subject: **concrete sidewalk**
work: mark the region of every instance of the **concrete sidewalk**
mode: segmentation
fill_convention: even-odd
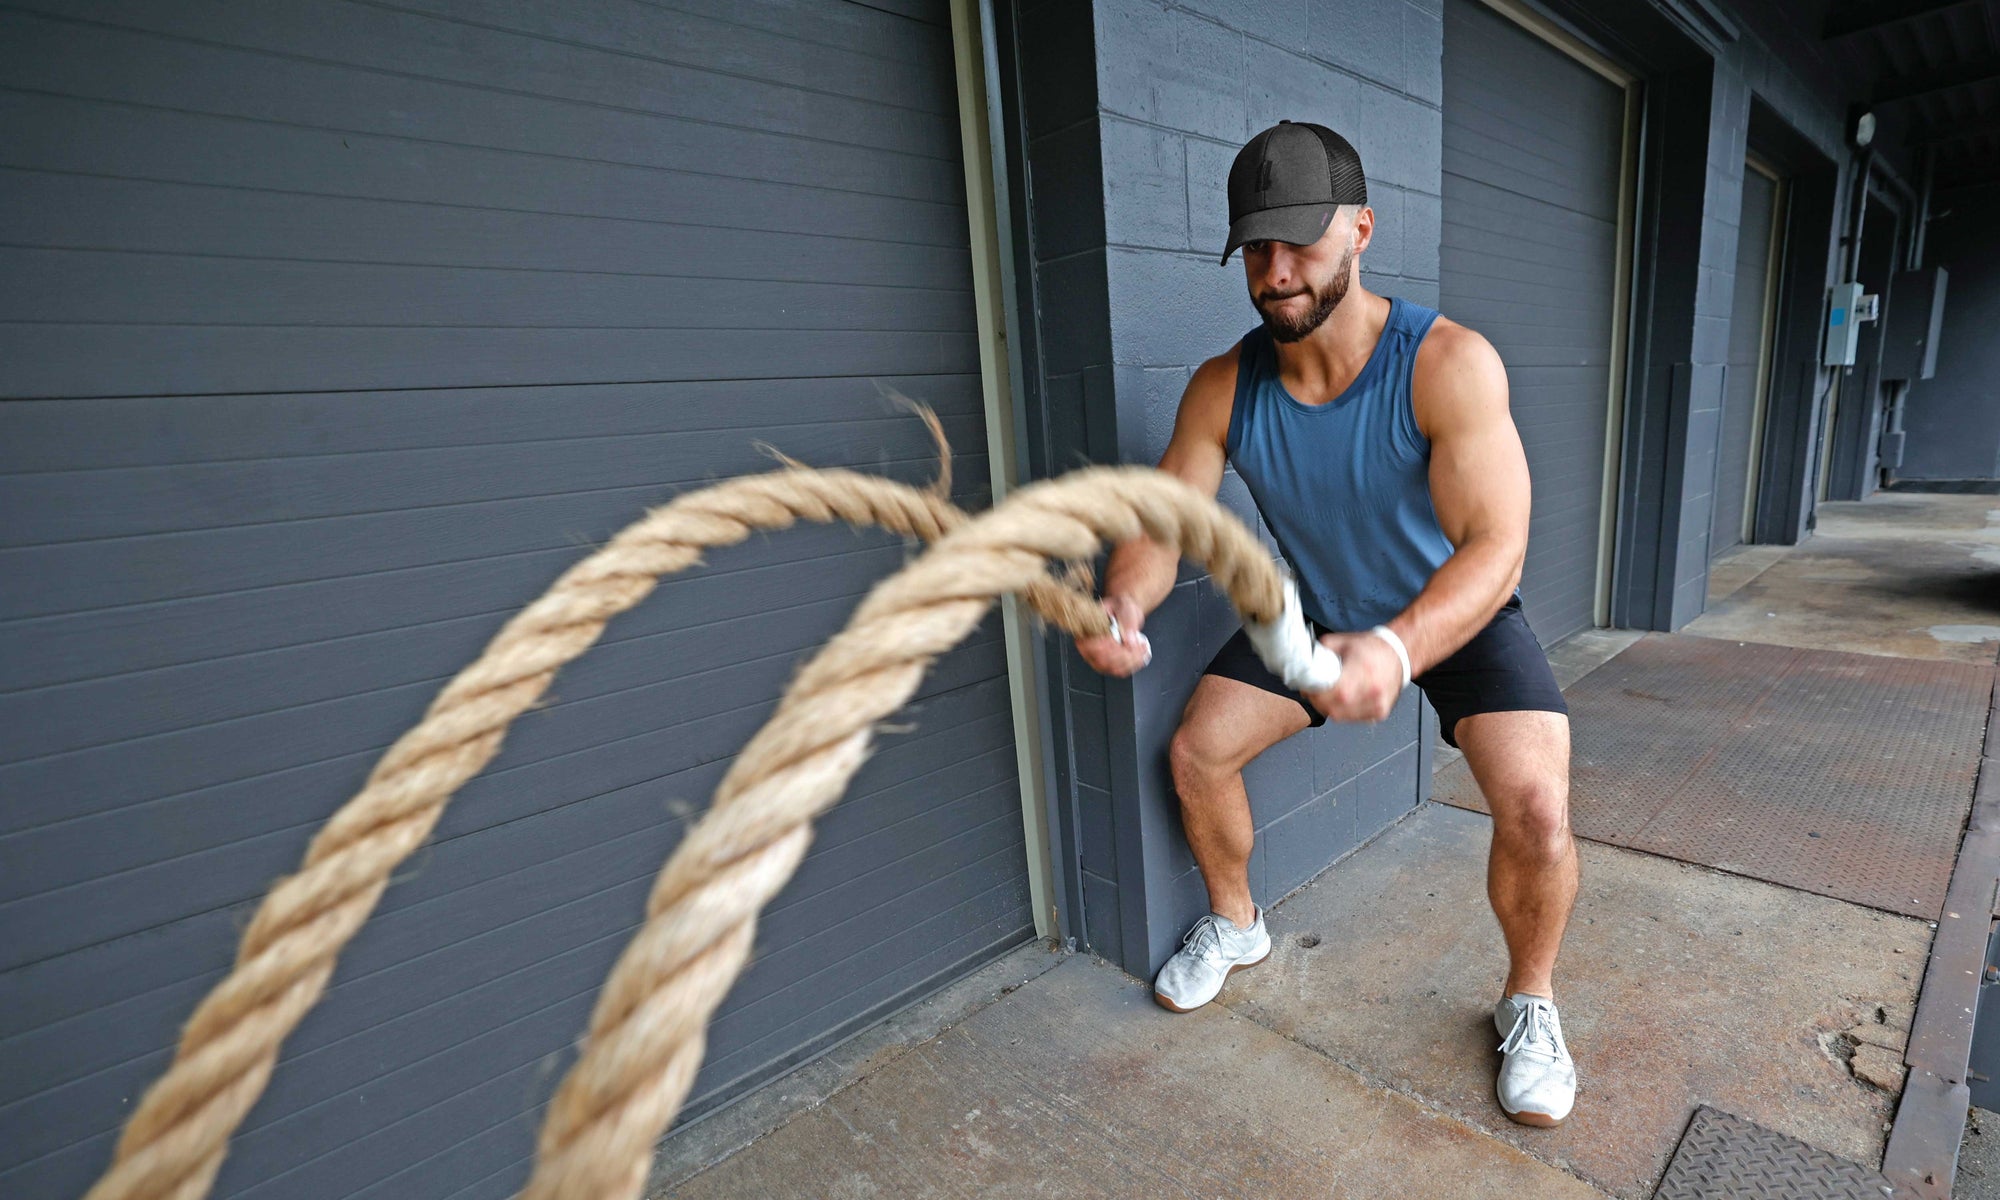
[[[1180,1017],[1154,1006],[1148,985],[1094,959],[1027,947],[779,1083],[668,1138],[655,1173],[653,1196],[1312,1196],[1491,1197],[1652,1196],[1697,1105],[1713,1106],[1872,1169],[1880,1162],[1901,1081],[1901,1047],[1931,942],[1933,923],[1653,854],[1582,841],[1583,885],[1557,977],[1564,1022],[1582,1080],[1575,1115],[1555,1131],[1515,1126],[1496,1107],[1491,1089],[1498,1057],[1489,1013],[1506,966],[1503,943],[1483,893],[1488,817],[1430,802],[1269,911],[1275,950],[1268,963],[1234,978],[1214,1006]],[[2000,624],[1990,497],[1899,496],[1828,508],[1821,539],[1785,553],[1748,550],[1717,571],[1710,612],[1689,632],[1815,648],[1991,664],[1997,643],[1972,634]],[[1552,654],[1566,685],[1632,642],[1631,636],[1598,631]]]

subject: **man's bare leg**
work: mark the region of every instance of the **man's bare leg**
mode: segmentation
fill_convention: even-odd
[[[1257,919],[1248,879],[1248,865],[1254,845],[1254,825],[1240,771],[1266,748],[1309,727],[1309,718],[1299,702],[1233,679],[1204,674],[1190,700],[1170,747],[1170,764],[1181,807],[1185,833],[1208,890],[1212,910],[1243,928]]]
[[[1488,893],[1509,950],[1511,966],[1503,996],[1522,992],[1553,998],[1553,969],[1578,887],[1578,858],[1568,819],[1569,726],[1567,717],[1556,712],[1524,711],[1477,714],[1459,721],[1455,735],[1494,816],[1488,873]]]

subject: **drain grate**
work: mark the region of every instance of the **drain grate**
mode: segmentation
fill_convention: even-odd
[[[1879,1200],[1897,1194],[1886,1178],[1877,1172],[1750,1121],[1706,1106],[1698,1107],[1654,1195],[1654,1200]]]
[[[1993,681],[1990,666],[1843,653],[1653,633],[1572,686],[1572,824],[1579,836],[1663,855],[1912,916],[1938,917],[1971,800]],[[1485,803],[1462,761],[1438,776],[1433,793],[1442,802],[1485,812]]]

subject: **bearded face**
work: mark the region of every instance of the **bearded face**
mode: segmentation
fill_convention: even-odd
[[[1351,237],[1338,263],[1327,278],[1303,283],[1289,291],[1252,291],[1251,297],[1266,329],[1276,342],[1293,343],[1308,337],[1328,319],[1347,295],[1355,251],[1354,243]],[[1299,296],[1308,297],[1309,303],[1302,307],[1283,303]]]

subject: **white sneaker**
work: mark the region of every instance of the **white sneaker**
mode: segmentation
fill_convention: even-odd
[[[1495,1026],[1504,1037],[1499,1049],[1504,1057],[1495,1086],[1502,1111],[1518,1123],[1549,1128],[1560,1124],[1572,1110],[1576,1088],[1576,1068],[1564,1041],[1555,1005],[1551,1000],[1524,992],[1501,1000],[1495,1008]]]
[[[1264,923],[1264,915],[1260,908],[1252,925],[1242,929],[1218,914],[1211,913],[1198,920],[1184,938],[1183,948],[1164,964],[1155,980],[1155,999],[1160,1005],[1176,1012],[1187,1012],[1206,1004],[1216,997],[1230,973],[1261,963],[1270,953],[1271,941]]]

